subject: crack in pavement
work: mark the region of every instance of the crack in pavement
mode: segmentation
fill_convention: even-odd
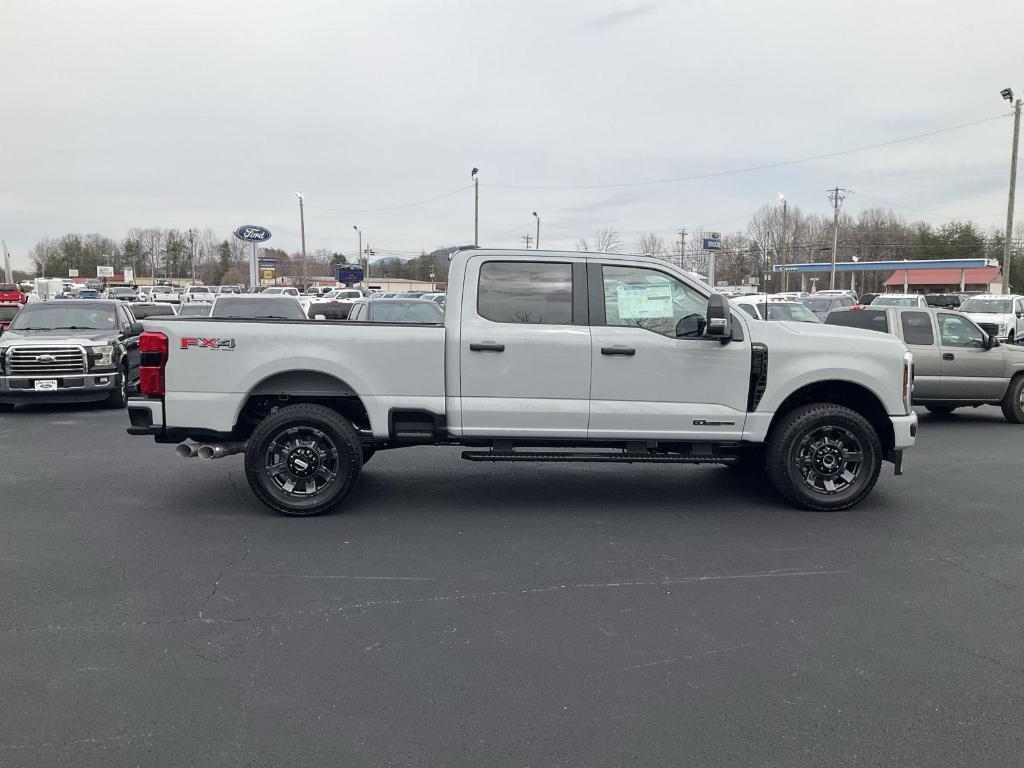
[[[205,610],[208,605],[217,593],[222,579],[226,570],[237,563],[244,562],[248,557],[249,551],[248,537],[243,534],[243,552],[240,558],[237,557],[221,566],[217,577],[210,592],[204,600],[197,613],[197,618],[203,619]]]

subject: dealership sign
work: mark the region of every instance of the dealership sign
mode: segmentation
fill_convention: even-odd
[[[234,232],[235,237],[244,241],[256,243],[268,241],[271,237],[271,232],[264,227],[253,225],[245,225],[236,229]]]

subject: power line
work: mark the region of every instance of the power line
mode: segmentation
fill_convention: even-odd
[[[817,155],[736,169],[662,179],[601,184],[581,185],[535,185],[487,184],[483,186],[502,189],[535,189],[568,190],[601,189],[644,186],[674,183],[720,177],[776,168],[840,156],[917,140],[955,131],[1009,117],[1011,113],[1003,113],[998,115],[940,129],[882,142]]]
[[[466,185],[459,188],[437,196],[423,200],[399,205],[375,208],[359,209],[347,209],[307,205],[307,207],[321,210],[344,213],[365,213],[397,210],[419,206],[452,196],[469,189],[473,186],[471,185]]]

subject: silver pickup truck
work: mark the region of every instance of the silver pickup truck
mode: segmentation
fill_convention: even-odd
[[[918,307],[872,306],[833,310],[826,319],[826,324],[872,330],[895,335],[903,341],[914,356],[914,382],[913,401],[934,413],[947,415],[962,406],[999,405],[1009,423],[1024,423],[1024,349],[1012,344],[1004,345],[969,318],[955,311]]]

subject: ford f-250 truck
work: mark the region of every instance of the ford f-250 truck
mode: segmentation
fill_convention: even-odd
[[[420,444],[465,446],[464,459],[484,461],[711,463],[762,466],[783,498],[813,511],[846,509],[864,498],[874,486],[883,460],[893,461],[899,474],[903,451],[914,444],[918,421],[911,408],[912,356],[898,339],[868,331],[799,323],[756,321],[673,265],[647,257],[583,253],[469,249],[452,257],[444,323],[420,324],[149,318],[141,339],[140,397],[129,400],[130,433],[178,445],[178,454],[214,458],[244,451],[246,476],[254,493],[271,508],[290,516],[322,513],[340,502],[355,485],[362,467],[376,451]]]

